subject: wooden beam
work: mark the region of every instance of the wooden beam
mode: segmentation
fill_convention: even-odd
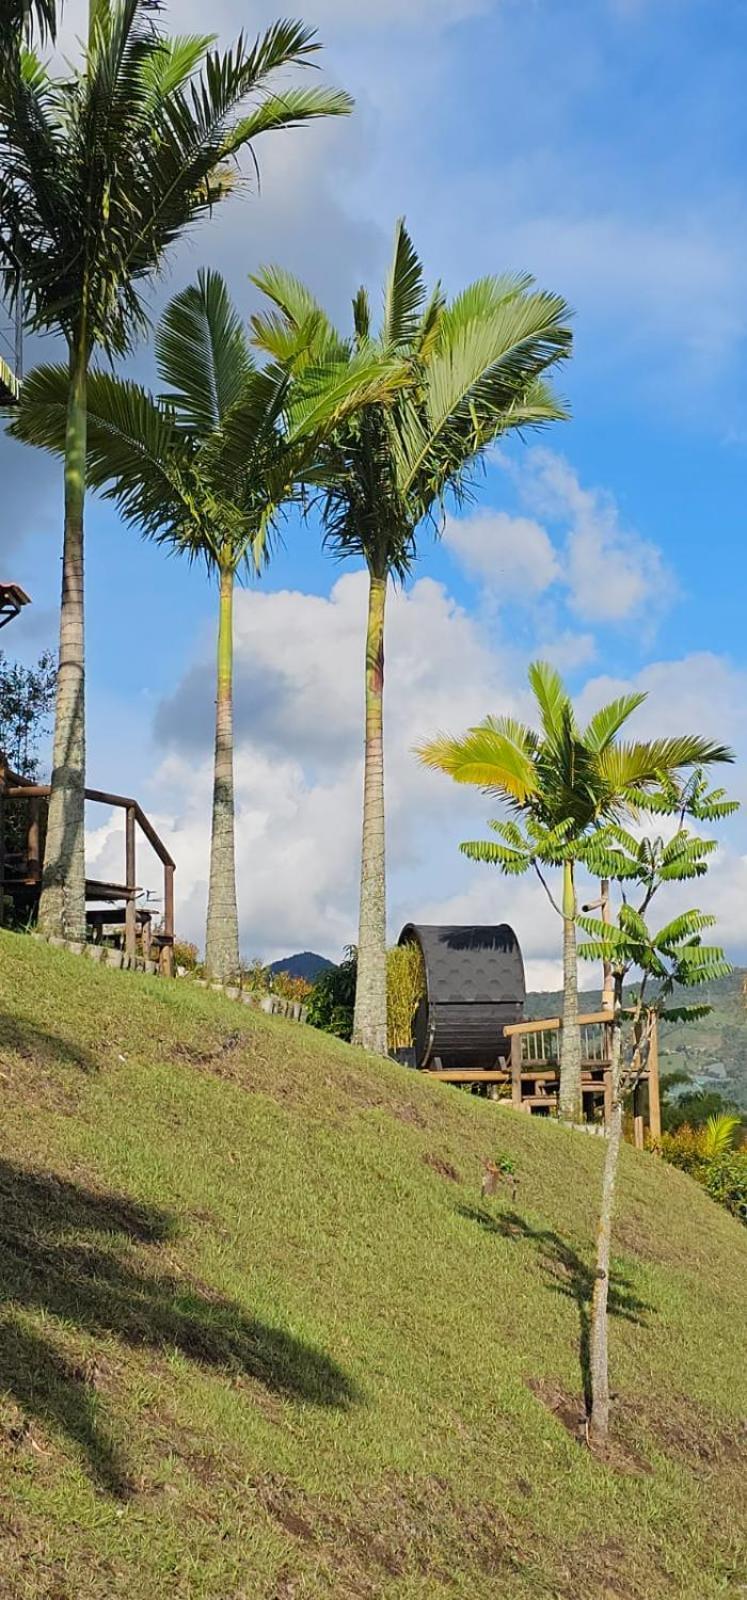
[[[506,1083],[510,1081],[509,1075],[506,1071],[494,1070],[479,1071],[474,1069],[427,1069],[422,1069],[422,1075],[429,1076],[438,1080],[459,1083]]]

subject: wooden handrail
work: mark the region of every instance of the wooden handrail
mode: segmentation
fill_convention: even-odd
[[[503,1031],[506,1036],[511,1037],[534,1033],[558,1031],[562,1028],[563,1024],[562,1018],[556,1017],[547,1019],[538,1019],[505,1026]],[[613,1019],[613,1013],[608,1010],[579,1015],[577,1020],[580,1026],[591,1024],[610,1023]]]
[[[138,802],[132,798],[92,789],[85,788],[84,795],[86,800],[134,812],[135,818],[143,833],[165,867],[175,868],[175,863]],[[51,791],[51,785],[15,785],[5,788],[3,792],[5,799],[49,798]]]
[[[85,800],[125,811],[126,888],[125,945],[126,953],[134,957],[137,939],[136,896],[136,857],[135,826],[137,825],[161,862],[164,874],[164,904],[161,960],[162,970],[173,976],[174,908],[174,883],[175,863],[141,806],[134,798],[114,794],[109,792],[86,788],[84,794]],[[33,803],[50,796],[52,787],[47,784],[25,784],[17,780],[17,776],[6,767],[3,774],[0,768],[0,799],[27,800]],[[38,837],[38,820],[32,815],[32,825]]]

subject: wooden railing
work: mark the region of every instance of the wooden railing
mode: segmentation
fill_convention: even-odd
[[[118,884],[86,879],[86,900],[124,901],[124,945],[126,954],[134,956],[136,952],[139,919],[142,927],[144,954],[150,954],[151,941],[159,948],[161,969],[170,976],[173,970],[174,917],[174,861],[139,803],[133,798],[89,788],[84,790],[85,800],[125,811],[125,883]],[[152,941],[149,914],[145,919],[137,904],[137,831],[138,827],[163,866],[163,905],[162,928]],[[0,791],[1,799],[27,801],[30,808],[27,836],[26,867],[23,882],[26,887],[41,885],[40,813],[42,801],[49,798],[51,786],[10,781]],[[7,779],[14,780],[16,775],[7,773]]]
[[[531,1020],[506,1026],[505,1034],[510,1043],[510,1075],[512,1103],[516,1109],[531,1111],[548,1108],[557,1104],[562,1017]],[[606,1124],[611,1107],[610,1050],[610,1011],[602,1011],[580,1015],[582,1070],[582,1091],[590,1103],[600,1102]],[[652,1143],[657,1144],[661,1136],[661,1124],[658,1055],[658,1035],[655,1027],[647,1066],[633,1092],[633,1131],[635,1145],[641,1149],[645,1144],[644,1086],[648,1087],[649,1130]]]

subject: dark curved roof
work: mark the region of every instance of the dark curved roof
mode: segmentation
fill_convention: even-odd
[[[518,941],[512,928],[508,924],[448,926],[407,924],[400,935],[400,943],[417,942],[422,949],[426,971],[429,1004],[512,1001],[523,1003],[526,991],[523,961]]]

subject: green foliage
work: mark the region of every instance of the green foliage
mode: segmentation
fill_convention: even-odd
[[[413,1022],[418,1005],[425,992],[425,972],[420,947],[415,943],[393,946],[387,953],[387,983],[388,1047],[390,1051],[409,1048],[413,1045]]]
[[[747,1147],[742,1143],[735,1149],[737,1136],[743,1134],[744,1126],[741,1117],[721,1116],[711,1118],[707,1127],[693,1127],[686,1124],[671,1132],[663,1132],[661,1142],[661,1154],[669,1163],[678,1167],[697,1181],[715,1201],[722,1205],[743,1223],[747,1224]]]
[[[417,533],[426,518],[438,525],[445,495],[463,496],[490,443],[510,429],[538,425],[566,414],[540,375],[570,353],[569,309],[559,297],[536,290],[530,277],[483,279],[448,304],[438,288],[428,296],[421,263],[402,220],[397,225],[380,332],[372,336],[369,302],[362,290],[353,303],[353,337],[342,338],[309,292],[298,280],[274,267],[264,269],[254,280],[274,307],[252,319],[256,342],[275,360],[298,372],[310,361],[370,359],[372,355],[402,364],[400,380],[391,393],[351,412],[327,441],[313,479],[321,492],[326,541],[341,556],[363,557],[374,576],[404,578],[415,560]]]
[[[316,981],[309,999],[308,1012],[308,1022],[315,1027],[349,1042],[352,1036],[357,970],[357,954],[354,947],[349,947],[342,962],[338,966],[325,970]]]
[[[602,708],[582,730],[559,674],[545,663],[534,662],[528,673],[539,716],[540,731],[509,718],[489,718],[460,738],[442,736],[417,748],[423,764],[449,774],[456,782],[476,785],[505,804],[512,819],[489,823],[499,840],[468,842],[460,848],[471,859],[496,865],[509,876],[581,859],[592,874],[616,879],[640,878],[648,845],[624,830],[622,822],[650,804],[669,813],[726,815],[735,805],[722,801],[723,791],[708,792],[701,765],[735,759],[729,748],[690,734],[676,739],[623,743],[616,736],[646,696],[640,693],[623,697]],[[707,870],[700,857],[694,871],[689,870],[698,854],[698,844],[682,831],[657,860],[656,870],[662,877],[681,878]],[[694,766],[696,772],[684,779],[682,773]],[[703,856],[712,846],[701,846]]]
[[[299,89],[283,80],[288,67],[306,67],[319,47],[313,31],[294,21],[275,22],[250,45],[242,39],[228,52],[213,51],[211,36],[164,37],[148,0],[98,0],[82,66],[55,80],[29,51],[0,76],[0,257],[21,270],[16,284],[33,327],[63,333],[71,349],[123,354],[146,321],[143,292],[147,278],[161,266],[164,254],[191,222],[206,215],[235,188],[234,158],[264,132],[351,109],[348,96],[321,88]]]
[[[183,968],[188,973],[193,973],[201,969],[201,962],[200,955],[197,945],[191,942],[177,939],[174,943],[173,952],[175,966]]]
[[[56,659],[50,651],[42,652],[34,668],[11,662],[0,649],[0,750],[14,773],[31,782],[37,779],[39,772],[39,744],[48,730],[48,720],[53,710],[57,675]]]

